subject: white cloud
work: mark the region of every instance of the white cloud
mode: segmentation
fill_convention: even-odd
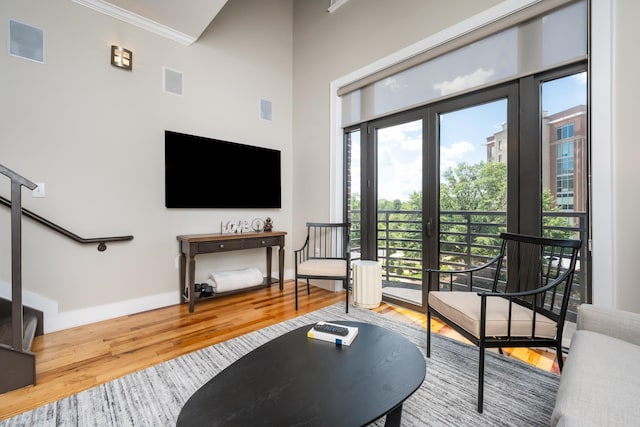
[[[475,148],[469,141],[460,141],[453,144],[449,147],[441,146],[440,151],[440,162],[441,172],[454,167],[460,162],[465,160],[465,156],[469,153],[473,152]]]
[[[402,149],[406,151],[417,151],[421,152],[422,148],[422,138],[416,138],[412,139],[409,139],[402,141],[401,146]]]
[[[377,134],[378,138],[378,197],[389,200],[408,200],[410,193],[422,190],[422,120],[415,121],[380,129]]]
[[[409,135],[414,134],[421,135],[422,129],[422,120],[417,120],[415,121],[409,122],[385,128],[379,129],[377,135],[380,143],[391,144],[395,146],[400,145],[411,138]]]
[[[379,169],[378,182],[378,197],[383,199],[392,200],[398,199],[406,201],[413,192],[422,190],[422,155],[418,155],[408,162],[401,162],[391,153],[387,152],[384,165]]]
[[[434,84],[434,90],[439,91],[442,96],[464,90],[465,89],[481,85],[489,81],[489,78],[496,72],[493,70],[484,70],[483,68],[479,68],[472,73],[462,76],[457,76],[452,80]]]
[[[575,81],[579,84],[584,85],[586,85],[587,81],[587,73],[585,72],[581,72],[583,73],[579,73],[572,76]]]
[[[421,135],[414,137],[407,137],[405,132],[409,129],[405,126],[404,129],[392,128],[385,129],[378,136],[384,136],[378,143],[378,197],[389,200],[408,200],[409,195],[414,191],[422,191],[422,142]]]

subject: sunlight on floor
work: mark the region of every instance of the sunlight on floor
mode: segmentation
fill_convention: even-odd
[[[543,349],[515,348],[503,348],[504,354],[548,372],[559,374],[559,369],[554,352]],[[372,310],[379,313],[393,318],[397,320],[420,326],[426,329],[426,314],[409,309],[393,305],[386,303],[382,303],[379,307]],[[432,331],[444,336],[460,341],[469,343],[467,340],[454,330],[437,319],[432,318],[431,323]],[[498,351],[496,348],[491,351]]]

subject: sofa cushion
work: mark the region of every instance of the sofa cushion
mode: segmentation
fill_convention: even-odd
[[[583,420],[583,425],[624,426],[638,425],[640,418],[640,406],[638,402],[640,391],[640,346],[605,335],[585,330],[578,330],[573,336],[569,353],[562,374],[551,422],[552,426],[568,426],[579,425],[575,420]]]

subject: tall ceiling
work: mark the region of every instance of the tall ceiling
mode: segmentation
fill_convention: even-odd
[[[164,36],[186,45],[191,44],[197,40],[228,0],[94,0],[72,0],[78,3],[121,20]]]

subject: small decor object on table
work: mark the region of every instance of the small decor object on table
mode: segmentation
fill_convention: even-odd
[[[255,218],[252,222],[252,227],[255,232],[262,232],[264,228],[265,223],[263,222],[265,221],[260,218]]]
[[[269,217],[267,217],[264,224],[264,231],[267,232],[271,232],[273,228],[273,224],[271,218]]]
[[[247,220],[230,220],[226,222],[221,222],[221,234],[227,234],[248,233],[252,230]]]
[[[230,220],[225,223],[223,221],[221,224],[221,233],[224,234],[233,234],[238,232],[239,230],[239,226],[240,226],[239,222],[238,222]]]

